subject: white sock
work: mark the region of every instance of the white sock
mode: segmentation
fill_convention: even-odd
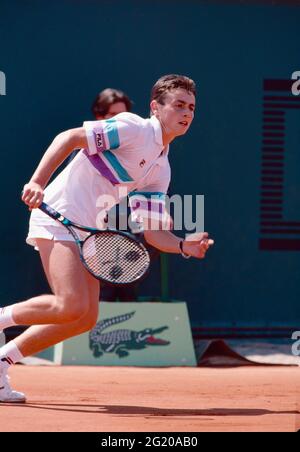
[[[2,308],[0,308],[0,331],[12,326],[16,325],[16,323],[14,322],[12,313],[14,305],[13,307],[13,305]]]
[[[24,357],[18,348],[14,341],[10,341],[2,347],[0,349],[0,369],[2,370],[6,370],[13,364],[20,361],[20,360],[24,358]]]

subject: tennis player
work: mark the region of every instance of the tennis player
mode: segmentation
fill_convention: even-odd
[[[86,122],[81,127],[65,131],[56,136],[44,155],[30,181],[23,188],[22,201],[32,210],[27,243],[38,249],[44,270],[53,294],[39,296],[0,309],[0,330],[15,325],[26,325],[31,326],[14,340],[0,348],[0,402],[25,402],[25,395],[10,388],[7,373],[10,366],[24,358],[73,336],[91,330],[94,326],[98,317],[99,281],[92,277],[81,264],[77,247],[67,230],[38,209],[43,200],[71,220],[87,226],[98,227],[102,216],[102,202],[105,197],[114,205],[128,193],[135,218],[144,221],[145,240],[160,251],[203,259],[212,242],[206,233],[197,234],[196,241],[185,241],[161,227],[162,221],[161,213],[164,208],[164,198],[170,182],[170,167],[168,159],[169,145],[175,138],[187,132],[194,118],[195,102],[195,83],[189,77],[178,75],[167,75],[160,78],[152,88],[150,107],[152,117],[145,119],[131,113],[120,113],[112,119]],[[71,163],[47,186],[49,180],[54,172],[76,147],[82,149]]]

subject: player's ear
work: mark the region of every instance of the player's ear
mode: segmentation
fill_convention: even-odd
[[[158,111],[158,102],[156,100],[152,100],[150,104],[150,108],[152,113],[155,115],[157,115]]]

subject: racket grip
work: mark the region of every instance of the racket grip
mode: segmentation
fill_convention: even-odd
[[[47,204],[43,202],[42,202],[40,206],[39,205],[39,209],[49,216],[54,219],[58,219],[62,217],[62,215],[54,209]]]

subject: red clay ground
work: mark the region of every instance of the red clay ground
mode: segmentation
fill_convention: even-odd
[[[0,432],[25,431],[56,431],[133,432],[137,431],[148,432],[257,431],[293,431],[300,428],[299,400],[300,396],[300,368],[280,367],[246,367],[226,369],[198,368],[144,368],[122,367],[39,367],[15,366],[11,371],[12,383],[14,387],[27,393],[28,403],[24,405],[0,404],[1,421]]]

